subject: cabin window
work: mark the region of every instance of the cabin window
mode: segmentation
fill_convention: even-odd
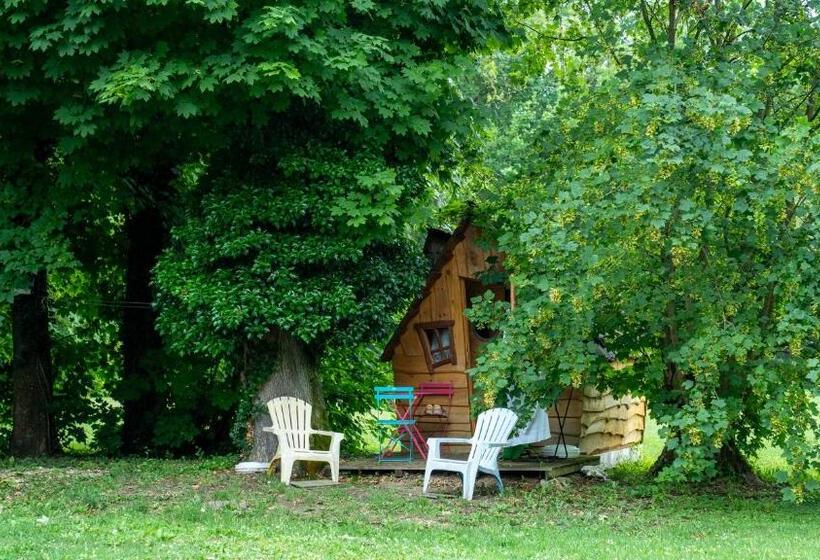
[[[456,356],[453,341],[452,327],[455,323],[452,321],[438,321],[440,322],[417,324],[416,326],[424,352],[427,363],[430,370],[448,363],[456,364]]]

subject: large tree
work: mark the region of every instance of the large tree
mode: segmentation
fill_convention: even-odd
[[[424,182],[410,166],[391,167],[379,150],[358,142],[342,150],[340,137],[328,145],[319,141],[319,134],[298,132],[283,138],[254,135],[244,143],[233,142],[221,162],[211,161],[213,169],[199,180],[182,221],[173,230],[173,245],[161,258],[156,278],[160,294],[160,329],[183,356],[206,356],[217,366],[202,371],[203,377],[240,374],[245,392],[236,425],[239,444],[244,440],[248,417],[254,416],[251,457],[260,461],[270,457],[275,441],[261,431],[269,422],[262,406],[268,399],[282,395],[298,396],[313,403],[316,423],[325,422],[325,391],[338,393],[338,387],[322,388],[321,363],[328,352],[350,356],[364,343],[386,339],[393,318],[419,286],[422,267],[418,249],[408,238],[408,218],[424,199]],[[369,399],[370,390],[364,382],[357,385]],[[367,371],[349,372],[354,379]],[[360,398],[355,391],[346,398]]]
[[[748,461],[767,440],[779,445],[790,465],[792,485],[786,495],[799,498],[813,483],[806,473],[820,464],[817,399],[820,394],[818,215],[820,211],[820,124],[817,99],[820,92],[820,11],[816,2],[566,2],[527,22],[532,29],[531,48],[520,54],[520,65],[535,63],[547,72],[530,83],[530,95],[491,138],[485,176],[495,191],[488,207],[520,304],[509,314],[497,306],[486,306],[480,316],[501,326],[505,335],[489,346],[474,375],[488,394],[513,391],[532,401],[546,401],[558,385],[590,383],[645,395],[666,436],[666,450],[657,466],[664,477],[695,481],[724,472],[749,474]],[[586,344],[602,337],[608,349],[632,366],[612,371]]]
[[[0,121],[3,125],[0,135],[0,300],[10,308],[8,325],[13,347],[8,380],[12,397],[11,408],[12,417],[11,450],[20,455],[40,455],[50,453],[56,449],[55,429],[51,407],[54,376],[49,331],[49,308],[48,269],[63,269],[73,262],[69,244],[62,234],[67,218],[64,206],[51,202],[51,197],[65,195],[56,182],[57,176],[54,145],[47,131],[55,129],[53,123],[33,109],[4,102],[0,108]],[[34,85],[30,88],[36,90],[40,85]]]
[[[311,66],[294,73],[294,86],[315,80],[321,86],[315,99],[302,99],[283,109],[275,121],[225,135],[225,146],[202,162],[203,172],[190,194],[185,216],[173,231],[173,247],[163,256],[156,276],[161,298],[161,329],[179,352],[206,356],[242,372],[247,394],[240,410],[238,428],[242,437],[248,413],[254,414],[252,458],[270,457],[273,441],[260,431],[266,421],[259,408],[268,398],[287,393],[314,402],[318,422],[323,412],[319,367],[330,350],[338,361],[340,349],[354,356],[362,344],[383,338],[418,279],[419,261],[411,256],[410,228],[427,213],[428,193],[425,175],[440,163],[442,148],[454,133],[467,130],[469,105],[456,94],[452,78],[472,70],[469,51],[483,46],[497,32],[500,21],[494,12],[478,10],[469,17],[458,5],[444,4],[432,14],[416,6],[367,9],[368,19],[348,21],[358,39],[353,41],[349,31],[329,38],[321,51],[343,51],[351,60],[340,65],[338,55],[319,57],[333,79],[311,76]],[[360,400],[366,384],[357,383],[354,398]],[[462,15],[449,21],[444,15],[452,10]],[[327,24],[308,18],[314,26]]]

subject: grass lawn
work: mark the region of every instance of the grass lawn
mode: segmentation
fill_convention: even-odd
[[[344,478],[342,486],[311,490],[289,489],[262,475],[234,475],[230,470],[232,459],[184,461],[144,460],[62,459],[35,463],[0,461],[0,558],[323,558],[389,558],[440,559],[463,558],[604,558],[608,559],[669,558],[820,558],[820,502],[793,505],[781,502],[774,490],[752,492],[739,487],[723,487],[697,491],[663,488],[643,482],[596,482],[573,476],[567,486],[541,485],[534,479],[509,480],[506,496],[500,498],[490,488],[480,489],[473,503],[447,497],[431,500],[420,495],[420,477]],[[438,491],[456,492],[456,480],[444,477],[437,479]]]

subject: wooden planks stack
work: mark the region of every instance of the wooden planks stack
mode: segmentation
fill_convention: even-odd
[[[601,392],[592,387],[584,387],[583,413],[580,420],[581,428],[581,452],[589,454],[615,450],[642,442],[646,416],[646,401],[642,398],[627,396],[618,399],[610,392]]]

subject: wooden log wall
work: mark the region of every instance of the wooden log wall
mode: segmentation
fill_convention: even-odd
[[[619,449],[639,443],[643,440],[646,416],[646,399],[627,396],[618,399],[610,392],[601,392],[592,387],[584,387],[583,412],[581,418],[581,453],[593,454]]]

